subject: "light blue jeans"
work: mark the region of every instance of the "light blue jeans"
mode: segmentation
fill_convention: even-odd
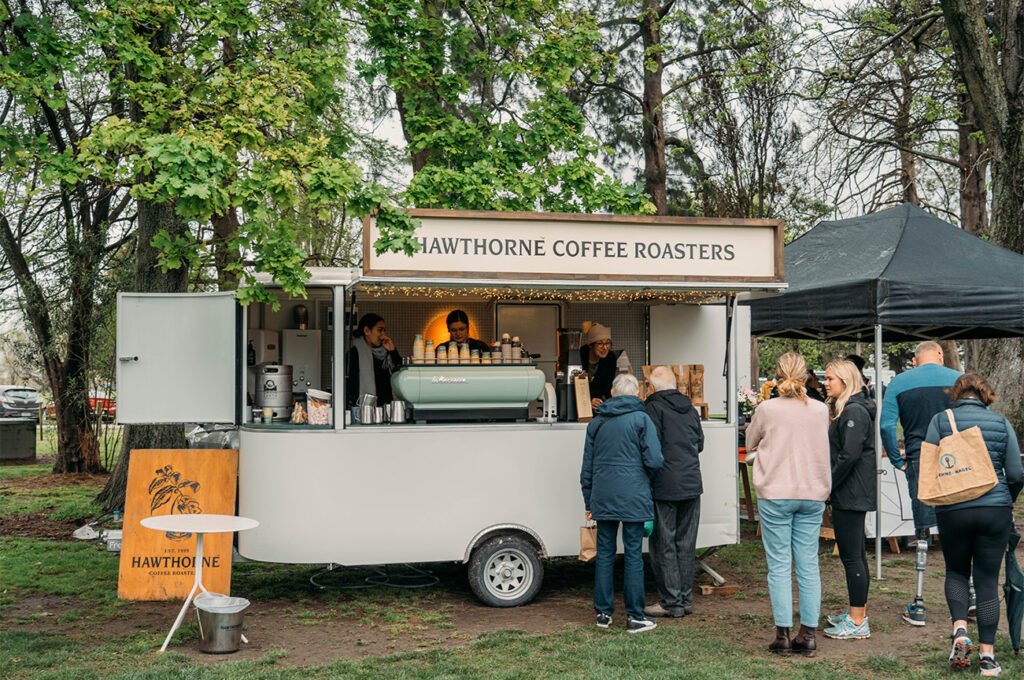
[[[758,499],[758,508],[761,524],[761,531],[768,569],[768,584],[775,626],[793,628],[792,570],[794,562],[798,588],[801,625],[816,628],[820,614],[821,598],[821,587],[818,558],[819,532],[825,505],[824,501],[798,500],[776,500]]]

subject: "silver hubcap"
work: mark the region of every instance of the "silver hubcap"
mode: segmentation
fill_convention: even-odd
[[[521,592],[529,587],[533,579],[533,568],[531,562],[519,550],[505,549],[494,554],[486,564],[485,577],[485,582],[488,589],[492,594],[501,599],[513,599],[519,596]]]

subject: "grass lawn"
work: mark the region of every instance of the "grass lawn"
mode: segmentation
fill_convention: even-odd
[[[809,678],[899,678],[907,680],[955,677],[945,664],[948,634],[942,592],[941,553],[932,550],[926,590],[930,625],[920,629],[900,624],[898,609],[913,596],[913,556],[884,554],[887,580],[871,584],[872,639],[853,642],[822,641],[818,658],[776,658],[763,651],[773,633],[760,543],[752,538],[754,525],[744,523],[744,543],[722,549],[710,563],[742,590],[731,597],[697,596],[694,616],[662,622],[657,629],[636,636],[625,633],[621,605],[611,630],[596,629],[590,607],[592,567],[570,559],[548,560],[544,587],[537,601],[525,607],[503,610],[481,606],[470,594],[461,565],[424,565],[441,580],[436,587],[412,590],[371,587],[319,589],[310,584],[311,566],[242,563],[234,566],[232,593],[252,600],[245,629],[252,643],[233,655],[206,655],[196,652],[198,629],[191,613],[166,654],[157,652],[179,604],[127,602],[116,599],[118,559],[96,542],[20,537],[0,530],[0,678],[14,680],[308,678],[598,678]],[[0,468],[0,522],[34,512],[53,516],[88,516],[97,486],[25,485],[26,478],[49,473],[49,463]],[[822,542],[823,615],[845,608],[845,587],[839,560],[831,556],[831,543]],[[1007,675],[1019,674],[1024,667],[1011,652],[1003,621],[996,648]],[[353,586],[366,585],[360,571],[316,576],[320,581]],[[648,602],[654,602],[654,584],[648,580]]]

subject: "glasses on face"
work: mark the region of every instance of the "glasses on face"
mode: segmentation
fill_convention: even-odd
[[[612,341],[608,340],[602,340],[594,343],[595,348],[596,347],[606,347],[610,348],[612,345]]]

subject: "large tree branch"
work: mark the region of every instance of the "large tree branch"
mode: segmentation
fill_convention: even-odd
[[[940,0],[950,38],[963,80],[980,125],[986,136],[986,142],[998,157],[1007,143],[1003,138],[1009,122],[1009,105],[1003,80],[996,55],[991,46],[984,15],[986,5],[972,0]]]
[[[843,137],[869,145],[888,147],[900,151],[912,154],[918,157],[945,164],[960,169],[962,166],[958,160],[927,153],[913,148],[905,146],[891,140],[880,138],[871,138],[861,136],[842,130],[830,115],[828,119],[830,125],[837,134]]]

